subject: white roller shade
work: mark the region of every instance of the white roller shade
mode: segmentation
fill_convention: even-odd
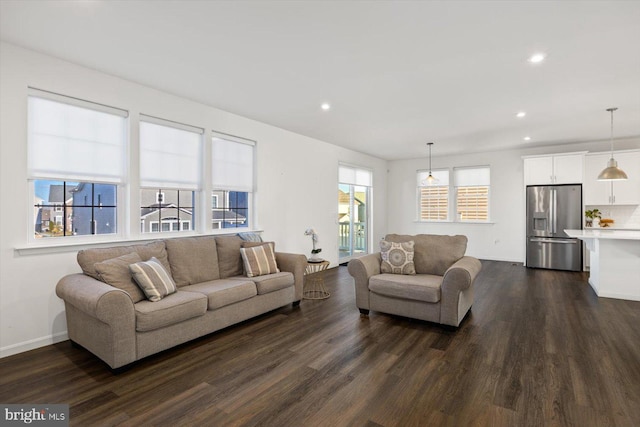
[[[454,182],[456,186],[490,186],[490,169],[487,165],[482,167],[458,168],[454,168]]]
[[[247,192],[253,192],[254,179],[253,172],[254,168],[253,164],[254,158],[254,144],[250,142],[239,142],[219,136],[212,137],[212,181],[213,189],[220,190]]]
[[[372,185],[372,172],[368,170],[344,165],[339,165],[339,183],[371,187]]]
[[[146,121],[140,121],[140,174],[141,186],[171,189],[179,189],[198,190],[201,185],[201,173],[202,139],[201,133],[176,128],[170,125],[160,125],[155,118],[153,123]]]
[[[28,99],[28,174],[31,179],[42,178],[79,181],[121,183],[125,174],[126,120],[123,116],[80,106],[81,101],[73,100],[75,105],[31,95]],[[92,103],[84,102],[88,107]]]

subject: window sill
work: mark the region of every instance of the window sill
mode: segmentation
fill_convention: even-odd
[[[152,236],[126,239],[115,235],[113,239],[107,240],[103,239],[98,241],[92,241],[62,242],[58,244],[38,243],[14,248],[14,252],[20,256],[24,256],[55,253],[74,252],[85,249],[96,248],[103,248],[117,246],[125,246],[146,243],[162,239],[169,239],[185,237],[232,235],[241,232],[261,232],[264,230],[258,230],[240,229],[236,231],[229,229],[224,229],[219,231],[204,233],[197,233],[193,232],[187,233],[177,233],[168,232],[155,234]]]
[[[495,222],[487,221],[453,221],[439,220],[427,221],[421,220],[417,220],[413,223],[428,224],[434,223],[441,224],[454,224],[463,225],[467,224],[480,225],[491,225],[495,224]]]

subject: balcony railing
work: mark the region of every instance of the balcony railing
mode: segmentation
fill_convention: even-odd
[[[362,222],[354,222],[353,227],[354,236],[353,243],[353,253],[366,251],[366,223]],[[350,255],[351,249],[350,227],[350,223],[339,223],[339,249],[341,257]]]

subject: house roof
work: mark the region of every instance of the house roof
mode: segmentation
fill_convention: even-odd
[[[141,208],[141,218],[144,218],[154,213],[156,213],[161,209],[174,209],[178,206],[172,203],[160,204],[156,203],[146,207]],[[192,215],[192,211],[184,208],[179,208],[180,212],[184,213],[190,216]]]
[[[63,198],[64,185],[55,184],[50,185],[48,203],[63,203],[71,199],[73,191],[76,187],[67,185],[66,192],[66,197]]]

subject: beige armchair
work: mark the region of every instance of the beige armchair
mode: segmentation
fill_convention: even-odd
[[[405,235],[389,234],[384,239],[390,242],[400,242],[414,241],[414,259],[416,275],[380,273],[381,255],[376,253],[349,261],[348,270],[355,282],[356,304],[362,314],[368,315],[370,310],[434,322],[457,327],[473,304],[473,283],[481,268],[479,259],[464,255],[467,243],[467,236],[419,235]]]

